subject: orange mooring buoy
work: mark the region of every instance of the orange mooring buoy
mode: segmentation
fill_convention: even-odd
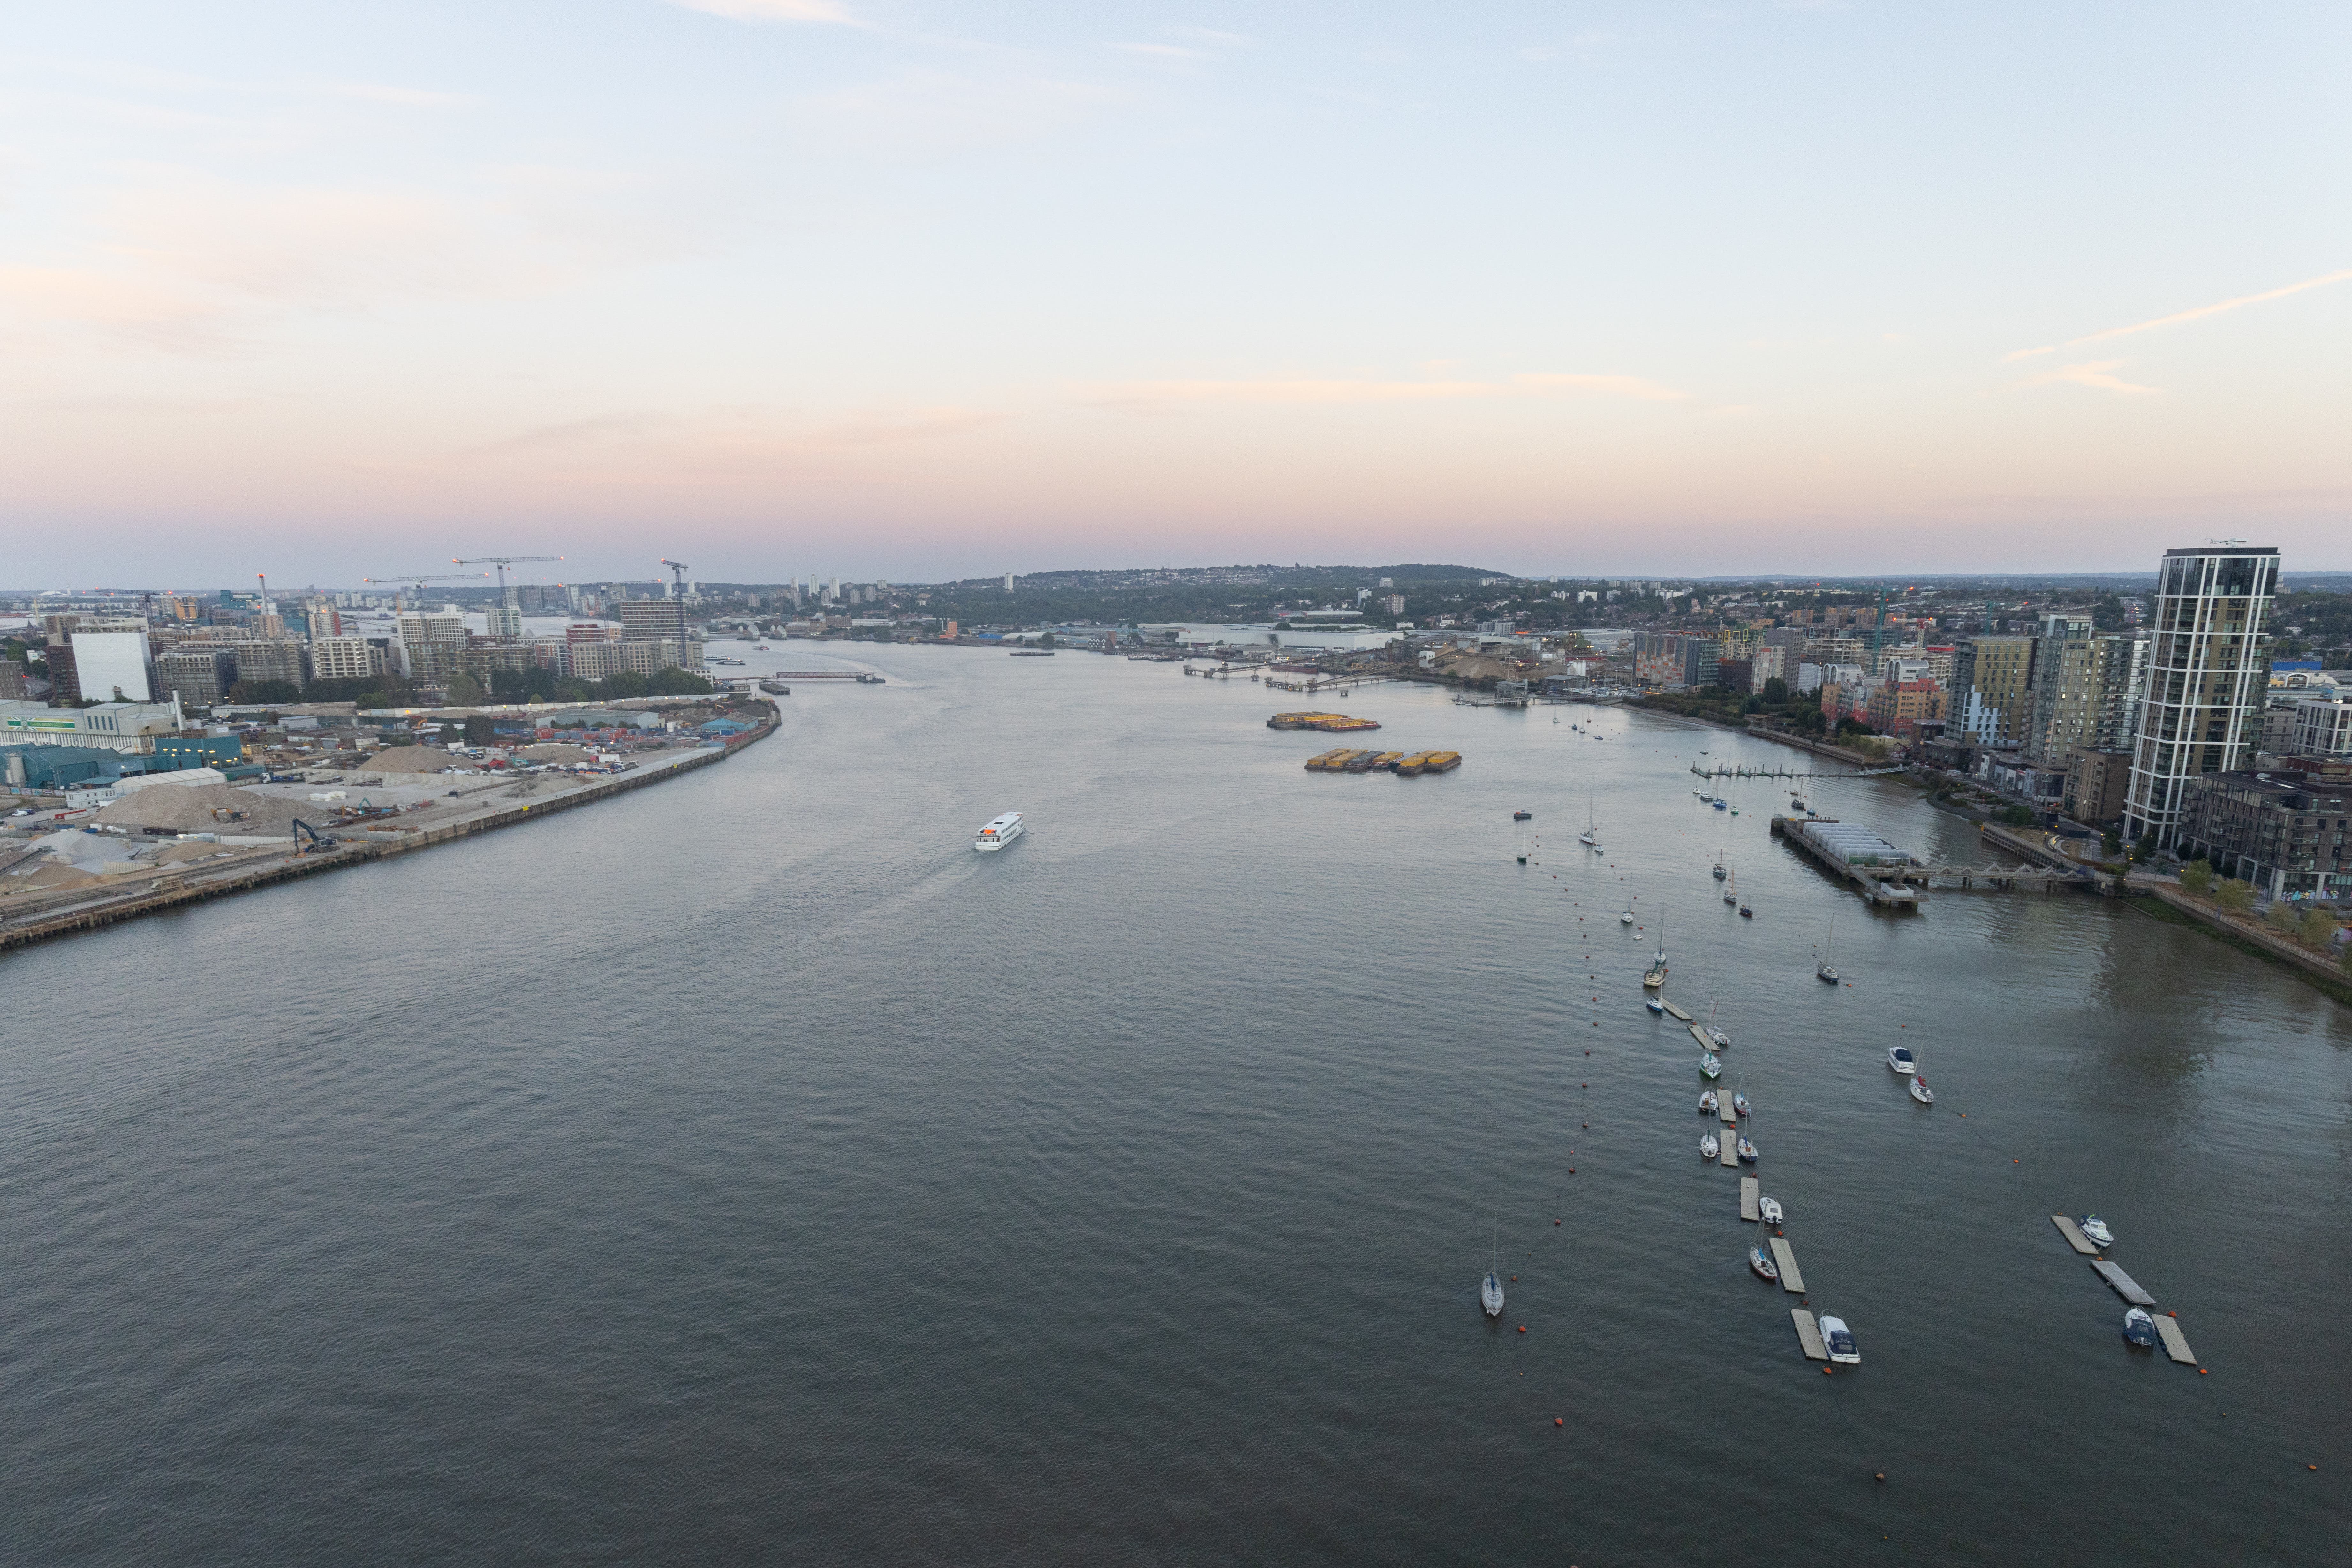
[[[1526,1333],[1527,1330],[1525,1325],[1519,1325],[1517,1331],[1521,1333]]]
[[[1564,1426],[1564,1419],[1556,1417],[1555,1420],[1555,1427]]]

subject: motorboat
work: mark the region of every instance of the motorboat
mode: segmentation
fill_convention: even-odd
[[[1891,1069],[1906,1077],[1915,1074],[1917,1069],[1915,1058],[1907,1048],[1900,1046],[1889,1047],[1885,1058]]]
[[[2095,1215],[2084,1215],[2078,1223],[2078,1227],[2085,1237],[2101,1247],[2110,1247],[2115,1244],[2111,1228]]]
[[[1843,1319],[1824,1314],[1819,1319],[1818,1327],[1833,1363],[1844,1364],[1858,1364],[1861,1359],[1854,1338]]]
[[[1739,1162],[1747,1163],[1755,1163],[1758,1160],[1758,1152],[1751,1141],[1743,1135],[1737,1139],[1737,1157]]]
[[[1736,1115],[1743,1117],[1750,1114],[1750,1105],[1744,1092],[1738,1092],[1734,1095],[1733,1103]]]
[[[1924,1082],[1924,1079],[1915,1072],[1909,1082],[1909,1094],[1916,1101],[1923,1105],[1933,1105],[1935,1098],[1934,1093]]]
[[[1777,1282],[1780,1277],[1777,1265],[1764,1248],[1758,1245],[1748,1248],[1748,1260],[1750,1268],[1759,1278],[1770,1282]]]
[[[1525,810],[1516,810],[1513,815],[1513,820],[1517,821],[1527,821],[1532,819],[1532,813]]]
[[[1644,998],[1644,1006],[1654,1014],[1663,1016],[1664,1012],[1664,1006],[1662,1001],[1656,996],[1648,996]]]
[[[1702,1114],[1712,1116],[1719,1114],[1719,1100],[1717,1090],[1711,1089],[1703,1090],[1698,1100],[1698,1109]]]
[[[1709,1161],[1718,1160],[1720,1153],[1720,1144],[1716,1133],[1710,1132],[1702,1135],[1699,1146],[1703,1158]]]
[[[1758,1205],[1759,1216],[1764,1223],[1777,1226],[1782,1223],[1784,1216],[1783,1209],[1779,1201],[1769,1196],[1759,1196]]]
[[[1718,1079],[1721,1073],[1721,1065],[1719,1060],[1712,1052],[1703,1054],[1699,1063],[1699,1071],[1703,1079],[1711,1081]]]
[[[998,851],[1024,834],[1025,826],[1021,813],[1008,812],[990,820],[980,828],[974,842],[975,850],[985,852]]]
[[[2153,1319],[2147,1310],[2134,1306],[2126,1312],[2123,1322],[2123,1336],[2135,1347],[2152,1348],[2156,1342],[2157,1331]]]
[[[1505,1291],[1499,1277],[1498,1252],[1490,1264],[1490,1271],[1481,1284],[1481,1303],[1486,1315],[1491,1319],[1499,1317],[1505,1306]]]
[[[1711,803],[1713,798],[1712,795],[1705,792],[1695,792],[1698,794],[1698,798],[1704,803]]]
[[[1738,908],[1738,915],[1744,919],[1754,919],[1752,908],[1743,903]]]

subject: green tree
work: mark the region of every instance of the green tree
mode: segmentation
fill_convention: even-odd
[[[658,670],[647,682],[646,695],[703,695],[714,692],[716,688],[710,680],[674,666]]]
[[[2030,809],[2021,805],[2011,805],[1997,814],[1996,818],[2001,825],[2016,827],[2026,827],[2034,826],[2038,819],[2036,814]]]
[[[2223,910],[2234,912],[2242,912],[2252,908],[2255,899],[2255,890],[2250,882],[2234,878],[2221,883],[2214,895],[2215,901]]]
[[[2307,945],[2325,950],[2333,943],[2339,922],[2337,916],[2330,910],[2318,908],[2306,908],[2301,915],[2296,933],[2299,940]]]
[[[1766,681],[1761,695],[1768,705],[1778,707],[1786,705],[1790,700],[1790,690],[1785,679],[1780,677],[1771,677]]]
[[[2184,867],[2180,873],[2179,881],[2183,890],[2200,898],[2210,896],[2215,882],[2215,871],[2210,861],[2201,858]]]
[[[242,680],[234,683],[227,696],[227,701],[238,704],[294,704],[302,700],[302,691],[291,681],[273,679]]]
[[[2273,901],[2267,912],[2268,923],[2284,933],[2293,934],[2301,924],[2301,914],[2293,904],[2283,900]]]
[[[466,744],[472,747],[487,747],[496,741],[495,722],[489,716],[479,714],[468,715],[465,721],[464,737]]]
[[[488,700],[488,693],[479,680],[470,674],[461,671],[452,676],[448,683],[447,700],[449,706],[465,707],[475,706]]]

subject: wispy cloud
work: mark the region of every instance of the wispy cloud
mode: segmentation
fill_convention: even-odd
[[[1581,394],[1650,402],[1685,401],[1689,395],[1638,376],[1533,372],[1499,381],[1352,378],[1147,381],[1120,384],[1102,389],[1093,401],[1114,405],[1220,403],[1287,405],[1395,404],[1559,395]]]
[[[2072,348],[2196,321],[2352,279],[2352,268],[2317,276],[2269,290],[2234,298],[2128,325],[2100,331],[2054,344],[2016,351],[2003,357],[2006,363],[2053,353],[2061,348]]]
[[[2112,373],[2126,363],[2119,359],[2068,364],[2029,378],[2021,385],[2033,386],[2064,384],[2074,384],[2126,395],[2148,395],[2158,391],[2156,387],[2127,382]]]
[[[1192,60],[1209,58],[1208,51],[1170,44],[1149,43],[1117,43],[1108,47],[1120,52],[1163,58]]]
[[[751,21],[856,25],[856,19],[843,7],[830,0],[670,0],[671,5],[733,20]]]

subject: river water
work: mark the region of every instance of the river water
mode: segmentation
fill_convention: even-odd
[[[1458,747],[1465,765],[1437,779],[1306,774],[1323,737],[1266,731],[1273,694],[1123,659],[877,648],[887,686],[799,685],[779,736],[713,770],[486,837],[10,955],[0,1032],[0,1557],[11,1562],[583,1562],[2341,1563],[2347,1502],[2352,1016],[2312,989],[2193,932],[2080,895],[1948,893],[1918,915],[1874,915],[1767,835],[1777,788],[1744,785],[1736,819],[1695,800],[1692,761],[1801,763],[1801,753],[1622,710],[1467,709],[1428,689],[1370,687],[1336,705],[1381,720],[1387,745]],[[1734,1173],[1701,1163],[1691,1039],[1642,1008],[1638,977],[1663,916],[1674,999],[1718,1017],[1814,1308],[1852,1323],[1864,1361],[1831,1377],[1801,1358],[1782,1292],[1748,1275]],[[2116,1228],[2116,1258],[2179,1316],[2208,1373],[2126,1346],[2119,1302],[2063,1245],[2047,1216],[2095,1209]],[[1897,782],[1816,782],[1811,804],[1937,858],[1981,858],[1969,830]],[[1915,1108],[1882,1059],[1891,1041],[1916,1050],[1940,1100]],[[969,847],[979,822],[1022,809],[1031,834],[996,857]],[[1499,1326],[1475,1304],[1491,1245],[1514,1279]],[[1720,850],[1757,917],[1738,919],[1708,873]],[[1526,807],[1541,841],[1517,866],[1510,812]],[[1835,913],[1835,991],[1811,971]],[[1590,807],[1608,850],[1574,844]]]

